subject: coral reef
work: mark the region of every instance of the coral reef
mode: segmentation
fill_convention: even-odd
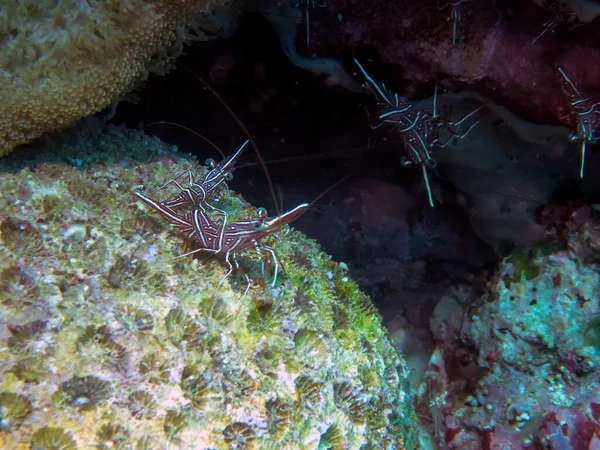
[[[187,167],[202,168],[156,139],[122,128],[110,127],[104,132],[82,131],[46,145],[40,157],[35,149],[6,156],[0,179],[0,447],[48,449],[106,448],[307,449],[392,449],[416,447],[415,416],[406,382],[407,367],[390,343],[377,311],[348,276],[343,266],[330,260],[313,241],[287,227],[275,247],[285,269],[273,289],[261,280],[260,264],[243,258],[244,268],[256,281],[244,297],[245,280],[238,274],[223,280],[226,269],[218,259],[207,257],[172,259],[185,251],[185,245],[160,218],[151,214],[129,194],[132,189],[158,186]],[[224,189],[215,201],[234,218],[257,212],[238,196]]]
[[[543,9],[533,2],[514,2],[505,0],[493,2],[473,1],[448,2],[429,0],[417,2],[331,0],[325,8],[311,10],[311,45],[307,49],[302,37],[296,42],[304,54],[313,54],[323,57],[338,57],[357,52],[363,52],[387,65],[385,83],[396,92],[406,92],[397,86],[412,85],[410,95],[437,76],[443,80],[442,85],[454,90],[472,90],[488,97],[528,120],[545,123],[562,124],[574,128],[573,117],[569,117],[569,99],[563,92],[557,66],[564,68],[582,93],[596,102],[600,97],[597,81],[600,71],[600,52],[596,44],[599,36],[598,27],[588,22],[599,14],[599,5],[594,1],[542,2],[550,7]]]
[[[15,146],[31,141],[45,132],[70,125],[81,118],[105,109],[121,95],[125,94],[150,72],[164,73],[173,59],[181,53],[183,42],[209,38],[205,32],[231,31],[234,23],[234,0],[175,1],[171,0],[114,0],[99,2],[68,0],[23,1],[11,0],[3,3],[0,15],[0,59],[2,63],[0,74],[0,96],[3,100],[0,116],[0,155],[10,152]]]
[[[504,260],[494,278],[488,282],[488,292],[481,297],[470,289],[456,290],[437,305],[431,324],[438,345],[430,361],[424,405],[435,406],[439,419],[432,419],[431,430],[444,448],[469,449],[493,448],[566,449],[596,448],[600,439],[600,401],[599,382],[600,348],[596,339],[600,306],[597,295],[600,284],[599,271],[600,225],[590,219],[590,212],[574,205],[569,212],[548,207],[544,213],[546,230],[554,239],[539,244],[528,252],[516,253]]]

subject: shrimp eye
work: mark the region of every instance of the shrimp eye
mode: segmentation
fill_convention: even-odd
[[[231,181],[233,178],[233,174],[229,172],[228,172],[224,175],[224,179],[227,181]]]
[[[400,162],[401,166],[403,167],[407,167],[411,165],[412,165],[412,163],[409,159],[405,157],[401,157]]]
[[[211,158],[208,158],[205,162],[205,166],[209,168],[210,169],[214,169],[215,165],[216,165],[215,161]]]

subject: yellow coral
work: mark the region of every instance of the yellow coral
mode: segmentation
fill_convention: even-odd
[[[16,146],[33,140],[45,132],[68,126],[81,118],[105,109],[120,94],[126,93],[141,78],[151,70],[163,66],[164,62],[181,52],[182,41],[199,36],[189,35],[187,30],[203,28],[210,23],[209,17],[215,7],[228,8],[233,0],[4,0],[0,12],[0,133],[0,156],[9,152]]]

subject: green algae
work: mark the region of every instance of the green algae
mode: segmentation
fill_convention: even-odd
[[[517,253],[508,257],[508,262],[513,264],[514,272],[512,275],[505,275],[504,279],[505,283],[509,288],[512,283],[519,283],[523,279],[529,281],[537,278],[540,274],[540,267],[538,263],[536,263],[536,258],[534,252],[530,251],[531,252]]]
[[[584,333],[584,341],[586,345],[594,347],[600,354],[600,317],[596,317],[595,319],[590,322],[586,329]]]
[[[538,242],[529,250],[513,254],[507,258],[507,262],[512,264],[514,268],[512,275],[508,274],[504,276],[504,281],[507,287],[510,287],[512,283],[519,283],[523,280],[530,281],[539,277],[541,272],[540,258],[544,258],[559,252],[565,249],[565,242],[558,240],[543,240]]]

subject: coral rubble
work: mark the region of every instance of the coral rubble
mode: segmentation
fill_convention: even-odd
[[[245,269],[256,281],[244,298],[245,280],[237,274],[222,281],[227,268],[215,258],[207,257],[172,259],[185,251],[185,243],[159,218],[151,214],[129,194],[132,188],[157,187],[172,175],[196,164],[157,140],[134,131],[110,126],[105,133],[81,132],[33,160],[34,150],[7,156],[0,183],[0,448],[105,448],[318,449],[370,448],[385,449],[414,448],[416,420],[406,382],[407,366],[391,345],[377,312],[340,265],[321,252],[315,242],[288,228],[275,246],[285,270],[274,289],[261,282],[260,264],[245,260]],[[257,213],[238,196],[224,189],[217,201],[232,217]]]

